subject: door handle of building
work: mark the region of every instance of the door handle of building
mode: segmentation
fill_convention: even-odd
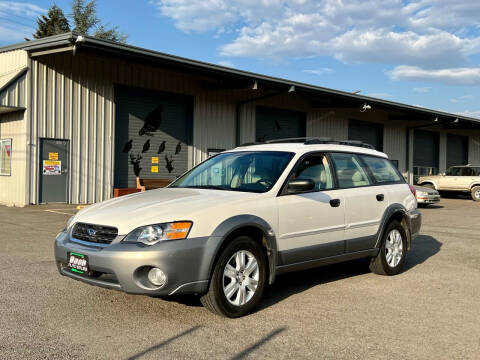
[[[341,202],[340,199],[333,199],[329,201],[331,202],[330,203],[331,207],[339,207]]]
[[[377,194],[376,197],[377,201],[383,201],[384,199],[384,194]]]

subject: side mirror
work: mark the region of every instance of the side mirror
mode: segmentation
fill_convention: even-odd
[[[287,188],[287,192],[290,194],[295,193],[310,192],[314,190],[315,188],[315,183],[310,179],[293,179],[288,182]]]
[[[446,173],[444,172],[440,174],[443,176],[446,176]]]

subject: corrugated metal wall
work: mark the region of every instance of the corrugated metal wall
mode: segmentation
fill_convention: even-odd
[[[0,176],[0,203],[11,205],[22,206],[27,203],[26,197],[27,143],[26,135],[27,129],[25,120],[28,115],[28,110],[5,114],[0,114],[0,139],[12,139],[12,159],[11,176]],[[28,57],[26,51],[13,51],[0,54],[0,87],[6,85],[19,71],[27,66]],[[0,104],[9,106],[26,107],[27,103],[27,95],[28,74],[24,74],[0,93]]]
[[[91,203],[100,201],[111,197],[113,182],[113,160],[115,123],[114,104],[114,83],[194,96],[194,115],[193,146],[188,147],[190,167],[206,159],[208,148],[229,149],[235,147],[235,99],[242,99],[246,96],[244,91],[204,91],[199,80],[193,76],[184,73],[169,71],[148,66],[117,61],[94,56],[63,54],[54,54],[32,60],[32,74],[33,88],[31,141],[35,142],[41,137],[67,139],[71,141],[70,162],[70,203]],[[38,202],[38,146],[32,151],[31,166],[34,170],[31,179],[31,202]]]
[[[31,64],[32,88],[30,141],[33,145],[29,164],[32,171],[30,186],[30,202],[36,202],[38,198],[38,139],[44,137],[71,140],[70,163],[70,203],[91,203],[110,198],[112,194],[113,175],[115,119],[114,100],[114,83],[194,96],[193,146],[188,149],[188,163],[192,166],[206,159],[208,149],[228,149],[235,146],[235,132],[236,102],[263,95],[262,90],[229,90],[207,91],[202,88],[202,78],[191,74],[167,70],[149,66],[78,53],[77,55],[59,53],[33,59]],[[240,109],[240,143],[255,141],[255,110],[257,105],[307,112],[307,136],[317,136],[344,139],[348,137],[348,118],[385,123],[384,138],[384,148],[391,158],[399,161],[401,171],[406,171],[406,129],[408,123],[387,121],[386,113],[379,111],[361,112],[332,109],[313,109],[310,102],[295,92],[245,104]],[[470,156],[471,160],[480,159],[480,149],[470,140]]]

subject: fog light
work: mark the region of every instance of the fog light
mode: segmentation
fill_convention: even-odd
[[[148,278],[150,282],[154,285],[159,287],[165,285],[167,281],[167,277],[166,275],[161,269],[157,268],[152,268],[148,273]]]

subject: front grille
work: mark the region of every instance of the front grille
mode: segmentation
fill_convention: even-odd
[[[72,236],[77,239],[94,243],[109,244],[117,237],[118,233],[118,229],[114,227],[110,227],[106,226],[89,224],[83,223],[77,223],[74,227],[72,232]]]

